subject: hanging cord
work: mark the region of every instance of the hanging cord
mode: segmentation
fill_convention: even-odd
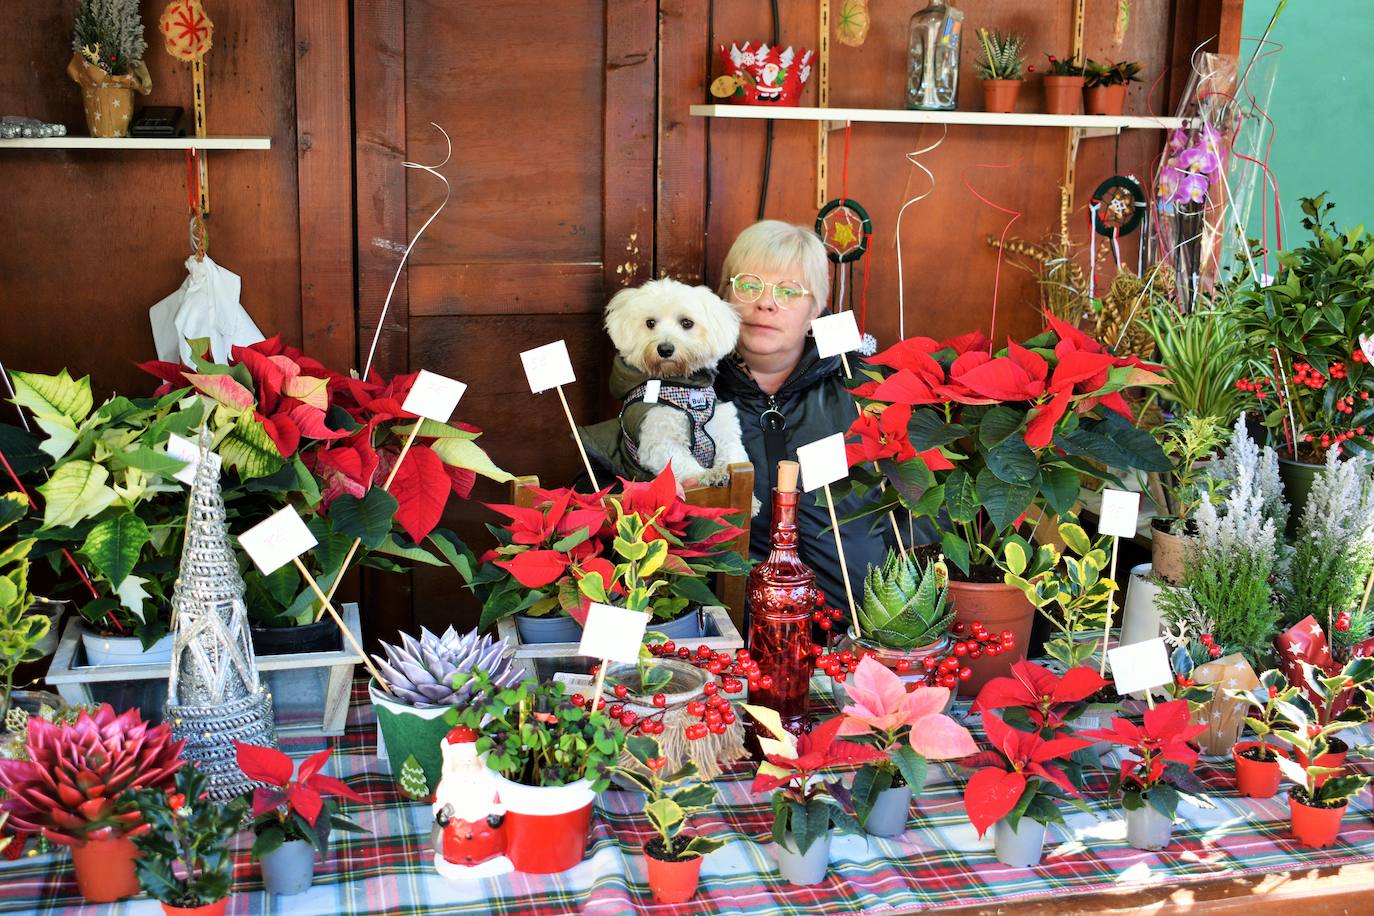
[[[451,195],[451,187],[449,181],[437,170],[447,164],[451,156],[452,148],[451,139],[444,129],[432,121],[431,125],[443,135],[446,145],[446,151],[444,159],[433,166],[407,161],[402,162],[403,168],[420,170],[435,176],[444,185],[444,198],[436,209],[419,229],[407,246],[397,267],[387,294],[369,349],[362,376],[365,381],[369,378],[372,363],[380,336],[400,274],[413,249],[430,225],[446,207]]]
[[[765,217],[766,208],[769,191],[774,134],[774,122],[771,118],[766,123],[766,134],[762,174],[762,180],[756,220],[762,221]],[[778,0],[771,0],[771,20],[772,24],[771,41],[771,47],[776,48],[779,41],[779,7]]]
[[[941,138],[926,147],[906,153],[905,156],[912,166],[925,174],[931,185],[922,193],[905,201],[899,211],[895,220],[894,245],[896,252],[898,300],[898,340],[906,339],[905,331],[904,280],[901,247],[901,218],[909,206],[928,197],[935,189],[936,181],[933,171],[920,161],[919,157],[929,154],[941,145],[947,137],[948,126],[943,124]]]
[[[862,293],[860,299],[860,309],[858,317],[858,328],[862,338],[866,333],[866,324],[869,278],[872,265],[871,261],[873,253],[872,248],[872,233],[867,233],[864,237],[865,246]]]
[[[709,260],[710,222],[712,198],[712,158],[711,151],[713,118],[704,118],[704,152],[705,156],[704,171],[705,200],[703,210],[703,237],[701,253],[701,268],[700,275],[704,284],[706,282]],[[708,22],[708,35],[704,85],[709,87],[712,83],[713,63],[713,56],[716,52],[716,46],[714,28],[714,14],[715,0],[708,0],[707,16]]]
[[[998,211],[1012,216],[1003,229],[998,247],[994,283],[989,331],[989,353],[995,350],[995,331],[1001,275],[1003,266],[1006,240],[1011,228],[1023,215],[1022,211],[1011,209],[995,203],[976,191],[968,179],[968,175],[960,176],[966,188],[980,201]],[[1015,163],[997,165],[989,164],[976,164],[971,168],[994,169],[1009,169],[1020,164],[1020,159]]]
[[[202,207],[201,183],[202,163],[199,157],[199,151],[194,148],[187,148],[187,182],[190,225],[189,232],[191,249],[197,261],[203,261],[208,253],[208,227]]]

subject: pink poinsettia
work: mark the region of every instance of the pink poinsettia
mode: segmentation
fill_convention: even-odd
[[[909,691],[900,676],[871,657],[864,657],[846,685],[846,691],[853,702],[841,710],[843,721],[838,730],[841,736],[874,735],[882,749],[887,750],[901,740],[901,733],[906,730],[911,748],[922,756],[934,760],[949,760],[965,757],[976,752],[976,746],[968,730],[943,713],[949,698],[948,688],[918,686]]]

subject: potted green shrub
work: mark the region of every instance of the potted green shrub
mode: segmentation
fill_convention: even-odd
[[[976,64],[977,74],[982,81],[986,111],[997,113],[1013,112],[1025,75],[1024,35],[1016,32],[1003,33],[999,30],[979,28],[977,33],[981,55]]]
[[[1048,114],[1071,115],[1078,114],[1083,99],[1084,67],[1082,62],[1076,58],[1059,58],[1053,55],[1048,55],[1049,68],[1043,78],[1045,110]]]
[[[1374,235],[1359,227],[1341,233],[1328,215],[1334,206],[1323,195],[1301,199],[1303,226],[1313,235],[1304,245],[1278,254],[1278,275],[1271,284],[1244,289],[1237,297],[1237,318],[1250,351],[1263,355],[1265,383],[1259,391],[1281,393],[1255,402],[1275,446],[1281,450],[1281,468],[1295,528],[1307,494],[1328,449],[1350,445],[1367,450],[1371,445],[1364,431],[1374,414],[1374,372],[1361,348],[1360,336],[1374,324],[1370,293],[1374,286]]]
[[[233,883],[233,856],[229,846],[247,811],[247,799],[238,798],[226,803],[213,801],[207,797],[208,779],[193,766],[185,766],[176,773],[171,793],[155,788],[136,790],[127,797],[141,814],[148,829],[132,837],[140,854],[134,863],[141,888],[161,902],[163,911],[170,916],[196,914],[200,916],[223,916]]]
[[[446,714],[471,702],[475,694],[469,675],[476,670],[485,671],[496,689],[512,688],[527,676],[507,655],[508,645],[476,630],[460,635],[450,627],[440,636],[422,627],[419,640],[402,632],[399,644],[381,643],[385,657],[373,654],[373,660],[388,682],[389,693],[374,682],[368,685],[392,774],[400,781],[408,764],[413,772],[408,780],[401,783],[403,791],[421,800],[431,797],[442,772],[441,742],[450,729]]]
[[[1080,492],[1080,474],[1119,481],[1113,470],[1168,470],[1168,461],[1156,439],[1138,426],[1120,393],[1127,387],[1161,381],[1156,366],[1106,353],[1098,342],[1067,323],[1048,315],[1049,328],[1027,341],[995,352],[979,332],[940,343],[924,337],[905,340],[870,359],[853,389],[868,411],[911,410],[907,437],[898,442],[900,458],[882,460],[877,472],[863,465],[852,467],[846,490],[868,492],[887,480],[882,497],[856,518],[902,506],[941,529],[941,547],[951,567],[950,589],[958,622],[981,621],[992,632],[1010,631],[1018,650],[974,660],[969,688],[976,691],[988,678],[1002,674],[1025,652],[1035,611],[1019,588],[1005,583],[1003,571],[988,559],[1003,556],[1006,540],[1029,527],[1027,517],[1071,512]]]
[[[1351,661],[1335,676],[1323,677],[1310,666],[1303,665],[1309,684],[1318,691],[1321,704],[1315,704],[1301,694],[1279,704],[1281,735],[1293,748],[1292,757],[1282,756],[1277,760],[1281,773],[1296,784],[1289,794],[1291,825],[1295,838],[1304,845],[1321,848],[1333,845],[1339,833],[1341,821],[1351,798],[1370,784],[1370,777],[1350,772],[1344,766],[1344,750],[1336,750],[1336,733],[1368,721],[1370,701],[1374,699],[1366,688],[1374,679],[1374,659],[1362,658]],[[1363,689],[1365,704],[1347,706],[1338,716],[1330,714],[1332,698],[1353,689]]]
[[[1085,65],[1084,96],[1085,112],[1090,115],[1121,115],[1124,111],[1127,85],[1132,82],[1138,82],[1141,65],[1133,62],[1100,62],[1089,59]]]
[[[644,813],[657,834],[644,845],[648,881],[652,898],[659,903],[684,903],[694,897],[697,890],[702,859],[723,845],[725,841],[707,836],[686,834],[683,829],[690,817],[707,809],[716,798],[717,790],[708,783],[699,781],[686,785],[698,775],[695,765],[688,762],[670,775],[663,775],[668,762],[656,740],[637,734],[626,739],[626,748],[635,765],[618,765],[614,771],[645,796]]]
[[[855,813],[867,834],[888,837],[899,835],[906,829],[911,802],[923,789],[929,760],[950,760],[965,757],[977,751],[968,730],[943,713],[951,693],[948,688],[917,686],[909,690],[898,674],[868,655],[858,663],[849,686],[850,704],[841,707],[840,736],[851,737],[882,752],[882,757],[862,766],[855,775],[851,791]]]
[[[1254,736],[1256,740],[1237,742],[1233,748],[1236,783],[1238,794],[1256,798],[1272,798],[1278,791],[1281,773],[1278,760],[1281,755],[1287,756],[1287,748],[1267,742],[1266,737],[1277,734],[1284,720],[1279,704],[1291,702],[1298,692],[1278,670],[1268,670],[1261,675],[1259,686],[1252,690],[1227,690],[1228,695],[1245,703],[1250,709],[1250,715],[1245,717],[1245,724]]]
[[[588,844],[592,805],[597,793],[605,789],[626,737],[604,710],[589,710],[566,695],[561,682],[539,683],[530,678],[513,687],[497,688],[486,671],[477,668],[469,676],[476,697],[463,708],[449,712],[449,723],[463,725],[477,732],[476,748],[493,774],[499,796],[506,809],[507,854],[516,871],[540,874],[561,872],[581,862]]]
[[[844,723],[844,717],[834,716],[799,737],[786,731],[776,710],[744,704],[744,708],[770,737],[758,738],[764,756],[750,790],[756,793],[772,793],[773,833],[781,876],[795,886],[812,886],[824,880],[828,869],[832,830],[839,829],[857,833],[862,829],[850,810],[849,794],[838,780],[829,782],[820,776],[821,771],[840,766],[857,766],[877,761],[885,755],[875,747],[836,739]]]
[[[145,822],[138,810],[118,802],[127,791],[147,788],[165,793],[172,788],[173,776],[182,765],[180,741],[172,741],[169,725],[148,726],[134,709],[117,716],[107,703],[92,712],[81,710],[73,721],[54,722],[30,716],[21,759],[0,759],[0,788],[7,795],[0,808],[10,813],[10,829],[39,834],[55,844],[71,848],[78,889],[89,902],[106,903],[138,893],[139,885],[134,866],[135,848],[129,836]]]
[[[138,0],[81,0],[76,17],[72,45],[73,53],[67,67],[67,75],[81,87],[86,120],[90,137],[127,137],[129,124],[134,111],[134,91],[146,96],[151,90],[151,80],[143,58],[146,45]]]
[[[364,834],[365,829],[342,815],[334,796],[360,802],[365,800],[344,783],[321,773],[333,749],[325,748],[301,763],[298,771],[292,759],[277,749],[244,744],[235,742],[237,765],[247,777],[261,784],[253,791],[252,826],[255,837],[251,854],[259,861],[266,893],[287,896],[302,893],[312,885],[316,858],[327,855],[329,839],[335,829]]]
[[[1198,785],[1191,775],[1199,753],[1192,740],[1205,726],[1191,725],[1188,700],[1180,699],[1158,705],[1146,711],[1141,725],[1121,717],[1114,719],[1110,729],[1084,731],[1081,737],[1107,741],[1125,747],[1133,754],[1109,780],[1112,793],[1121,795],[1126,812],[1127,842],[1136,849],[1161,850],[1169,845],[1178,802],[1183,792]],[[1206,804],[1194,794],[1193,799],[1200,804]]]
[[[28,555],[33,545],[33,539],[21,538],[7,544],[0,543],[0,721],[8,713],[12,697],[15,671],[21,663],[42,658],[38,649],[51,627],[51,621],[48,616],[33,609],[34,597],[29,591],[28,580],[29,566]],[[6,531],[27,513],[27,499],[20,493],[0,494],[0,532]]]

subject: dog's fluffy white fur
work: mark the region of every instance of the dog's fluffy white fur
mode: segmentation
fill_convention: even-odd
[[[618,353],[629,365],[653,378],[683,377],[714,366],[735,348],[741,319],[735,310],[705,286],[692,287],[671,279],[659,279],[617,293],[606,306],[605,327]],[[657,475],[671,462],[678,480],[695,479],[702,485],[720,485],[729,480],[728,465],[749,460],[741,439],[738,415],[733,404],[718,400],[713,418],[705,425],[716,446],[714,466],[704,469],[692,455],[690,421],[673,406],[653,406],[645,415],[637,445],[640,465]]]

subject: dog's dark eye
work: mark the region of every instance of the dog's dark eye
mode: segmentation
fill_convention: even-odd
[[[646,327],[649,329],[653,329],[656,325],[656,319],[651,318],[646,320]]]
[[[683,318],[680,322],[681,327],[685,330],[690,330],[694,326],[694,322],[690,319]]]

